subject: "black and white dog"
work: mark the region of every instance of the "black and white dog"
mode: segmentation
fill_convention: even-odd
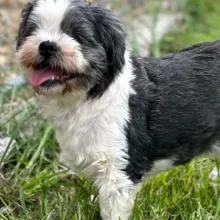
[[[138,186],[149,176],[181,164],[187,163],[196,156],[203,155],[220,156],[220,41],[201,44],[161,58],[143,58],[133,56],[126,48],[124,30],[119,20],[109,11],[99,6],[90,5],[78,0],[34,0],[24,8],[17,39],[18,59],[35,91],[37,102],[44,117],[52,122],[56,131],[56,136],[61,148],[61,161],[75,171],[93,180],[99,191],[99,196],[101,215],[104,220],[126,220],[131,216],[135,196]]]

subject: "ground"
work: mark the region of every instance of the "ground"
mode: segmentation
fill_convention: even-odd
[[[32,91],[27,86],[22,86],[5,91],[1,90],[0,101],[0,138],[9,137],[7,148],[5,152],[0,158],[0,219],[7,220],[34,219],[50,220],[93,220],[97,218],[99,210],[97,199],[97,193],[90,182],[81,177],[77,179],[69,173],[68,169],[58,162],[59,148],[54,137],[54,133],[51,127],[42,117],[38,115],[34,103]],[[220,215],[220,178],[210,180],[210,172],[214,166],[220,166],[214,161],[199,158],[192,161],[191,163],[153,177],[147,181],[137,198],[134,210],[134,220],[143,220],[147,219],[154,220],[218,220]],[[220,30],[218,26],[220,22],[219,14],[220,4],[210,0],[203,0],[189,1],[185,0],[186,4],[182,6],[187,15],[179,25],[177,29],[167,35],[158,45],[152,45],[151,55],[159,55],[177,50],[188,45],[208,40],[213,40],[219,36]],[[8,69],[18,70],[13,67]]]

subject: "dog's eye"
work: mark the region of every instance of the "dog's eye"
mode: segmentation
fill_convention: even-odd
[[[78,34],[73,34],[75,35],[74,38],[74,39],[80,43],[81,44],[86,44],[87,42],[86,38],[82,36],[76,35]]]
[[[28,37],[37,29],[37,25],[35,23],[31,22],[27,22],[25,27],[20,27],[20,28],[17,38],[17,50],[25,40]]]
[[[95,42],[93,38],[91,37],[92,38],[80,35],[74,34],[76,36],[73,36],[75,40],[81,44],[86,46],[86,45],[90,46],[95,45]]]

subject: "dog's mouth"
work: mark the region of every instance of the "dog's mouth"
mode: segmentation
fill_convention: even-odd
[[[29,79],[28,79],[31,86],[36,87],[51,87],[66,83],[67,82],[75,78],[80,77],[82,76],[78,74],[73,74],[69,75],[65,74],[62,74],[58,71],[47,68],[43,68],[41,69],[36,69],[29,75]]]

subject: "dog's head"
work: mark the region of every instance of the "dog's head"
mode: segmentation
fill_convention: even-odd
[[[26,73],[30,83],[38,94],[47,95],[59,95],[78,90],[85,90],[89,96],[94,97],[101,95],[108,87],[122,68],[124,64],[125,42],[125,35],[120,22],[111,12],[99,6],[94,6],[84,3],[79,0],[32,0],[24,9],[22,13],[22,20],[19,28],[17,40],[17,49],[19,62]]]

